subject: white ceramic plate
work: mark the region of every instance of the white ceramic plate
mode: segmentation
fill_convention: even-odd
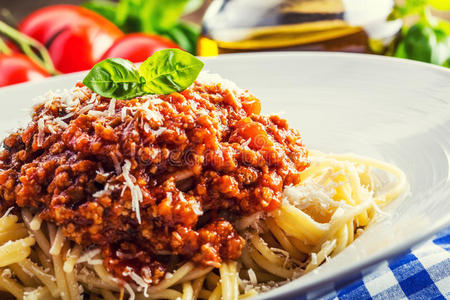
[[[292,52],[260,54],[227,55],[205,60],[207,69],[234,81],[241,87],[251,91],[261,99],[264,113],[284,112],[291,125],[299,129],[307,147],[327,152],[352,152],[373,157],[396,164],[407,174],[411,192],[404,200],[395,202],[387,209],[390,214],[385,220],[373,225],[347,249],[318,269],[290,283],[261,296],[261,298],[276,298],[298,295],[313,291],[317,295],[326,288],[343,281],[362,269],[398,254],[450,224],[450,70],[417,62],[374,56],[352,54]],[[0,132],[2,137],[18,125],[32,105],[32,99],[51,89],[71,88],[77,80],[83,78],[83,72],[50,79],[37,83],[29,83],[1,89]]]

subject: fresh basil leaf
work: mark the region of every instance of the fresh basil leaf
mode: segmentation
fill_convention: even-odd
[[[190,48],[189,52],[195,55],[196,53],[197,47],[197,43],[201,33],[201,28],[199,25],[192,23],[181,21],[178,25],[178,26],[184,33],[189,40],[191,44],[191,48]]]
[[[408,54],[407,56],[405,49],[405,45],[403,41],[402,41],[397,45],[396,52],[395,50],[394,56],[400,58],[408,58]]]
[[[118,3],[113,2],[105,0],[94,0],[83,3],[82,6],[91,10],[101,15],[106,18],[112,22],[121,29],[124,33],[141,32],[142,30],[142,26],[140,18],[140,10],[136,3],[132,1],[123,0]]]
[[[147,0],[141,9],[141,18],[143,22],[143,28],[145,32],[163,32],[173,27],[177,24],[180,17],[182,16],[184,8],[189,0]]]
[[[438,65],[443,65],[450,57],[450,36],[447,31],[446,23],[438,22],[431,22],[438,25],[436,26],[424,21],[422,21],[414,25],[407,31],[397,49],[396,56],[400,58],[403,54],[407,58],[421,61],[431,63]]]
[[[110,21],[118,25],[116,22],[116,16],[117,4],[113,2],[104,0],[97,0],[95,1],[89,1],[82,3],[82,6],[97,13],[101,15]]]
[[[186,51],[192,54],[196,54],[193,51],[193,45],[192,45],[190,40],[189,39],[181,29],[177,26],[174,27],[165,32],[159,33],[162,35],[168,38],[174,42]]]
[[[204,65],[204,63],[192,55],[184,51],[177,49],[167,49],[156,52],[143,63],[139,68],[139,72],[145,79],[145,85],[143,86],[143,90],[148,93],[155,94],[169,94],[173,92],[179,92],[184,90],[192,84],[198,76]]]
[[[110,98],[124,99],[128,99],[140,96],[146,93],[142,90],[145,81],[133,64],[127,60],[119,58],[109,58],[98,63],[94,66],[84,79],[83,83],[99,95]]]
[[[446,62],[443,63],[445,64],[441,65],[448,68],[450,68],[450,57],[449,60],[448,58]]]
[[[117,13],[116,17],[119,24],[125,24],[125,23],[129,17],[129,16],[139,14],[140,11],[145,1],[141,0],[120,0],[117,6]]]
[[[437,41],[435,33],[432,28],[422,23],[418,23],[409,28],[407,33],[404,37],[405,51],[408,58],[425,62],[431,62],[432,60],[433,51],[437,44]]]
[[[423,11],[429,0],[405,0],[403,4],[402,5],[396,4],[394,5],[393,9],[386,19],[390,20],[393,20],[403,18],[409,15],[415,14],[419,14]]]
[[[185,22],[181,22],[177,24],[177,25],[163,33],[159,33],[167,37],[176,43],[182,48],[188,52],[195,55],[196,53],[197,43],[200,33],[200,26],[193,24]]]
[[[436,44],[435,48],[433,50],[431,58],[431,63],[439,65],[443,65],[450,56],[450,36],[446,34],[446,33],[443,29],[439,28],[433,28],[436,38],[437,43]]]

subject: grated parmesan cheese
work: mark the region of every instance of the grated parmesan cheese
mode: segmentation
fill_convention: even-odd
[[[101,249],[94,249],[87,252],[86,252],[81,256],[77,259],[77,264],[79,263],[88,262],[88,264],[91,260],[92,262],[92,258],[101,253]]]
[[[105,116],[105,114],[106,116],[105,111],[91,110],[88,113],[88,115],[97,116],[97,117],[101,116]]]
[[[108,108],[108,116],[114,116],[115,112],[116,103],[116,99],[112,98],[110,101]]]
[[[7,217],[14,208],[15,207],[10,207],[1,218],[3,218]]]
[[[195,200],[192,206],[194,213],[199,216],[203,215],[203,211],[200,206],[200,203],[196,201]]]
[[[63,120],[64,120],[73,116],[74,114],[74,112],[71,112],[62,117],[56,119]]]
[[[128,107],[123,107],[121,110],[121,118],[122,122],[123,122],[126,116],[127,112],[127,110],[131,109]]]
[[[98,198],[108,194],[114,189],[109,183],[106,183],[104,189],[99,191],[98,191],[92,195],[94,198]],[[96,174],[102,174],[100,173],[96,172],[98,173]]]
[[[128,283],[124,282],[123,285],[125,289],[126,289],[129,294],[130,295],[129,300],[135,300],[135,294],[132,288]]]
[[[132,271],[129,274],[129,275],[136,284],[144,290],[144,296],[147,297],[148,297],[148,290],[149,286],[141,276],[140,276],[136,273]]]
[[[58,118],[54,119],[54,122],[60,127],[64,129],[68,127],[68,124],[63,121],[62,122],[62,118]]]
[[[116,173],[119,174],[121,173],[121,169],[122,169],[120,165],[116,155],[115,152],[111,152],[110,156],[113,162]]]
[[[246,92],[245,91],[238,87],[235,83],[230,80],[222,78],[219,74],[210,73],[207,71],[202,71],[204,72],[200,72],[199,76],[197,77],[196,82],[206,85],[215,85],[220,84],[223,89],[227,89],[234,92],[239,95],[239,94],[243,94]]]
[[[249,270],[248,268],[248,273],[250,282],[252,285],[256,285],[257,283],[257,278],[255,273],[253,269],[251,267]]]
[[[45,122],[44,118],[40,118],[37,123],[38,125],[38,131],[37,146],[40,147],[41,147],[43,143],[45,126]]]
[[[93,108],[94,108],[94,104],[89,104],[80,109],[77,113],[80,115],[85,113],[89,111]]]
[[[161,127],[156,130],[152,130],[150,127],[150,131],[157,137],[159,137],[162,133],[166,131],[167,128],[163,127]],[[147,123],[144,125],[144,129],[146,124],[147,125],[148,125]]]
[[[54,134],[58,133],[54,130],[53,126],[48,126],[49,131],[53,134]]]
[[[122,174],[125,180],[125,189],[127,186],[130,190],[132,199],[132,209],[136,214],[136,220],[137,218],[139,224],[141,224],[140,209],[140,203],[143,202],[143,195],[141,190],[139,186],[135,185],[133,182],[134,176],[133,178],[130,174],[131,163],[129,160],[125,160],[125,164],[122,168]]]
[[[248,147],[252,140],[250,137],[249,139],[242,144],[242,147],[245,147],[243,148]]]

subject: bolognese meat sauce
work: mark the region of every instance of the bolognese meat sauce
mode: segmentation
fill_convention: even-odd
[[[259,100],[249,93],[217,83],[213,84],[198,82],[183,92],[162,96],[145,96],[130,100],[104,99],[79,83],[71,92],[47,95],[45,101],[34,108],[32,120],[27,127],[12,134],[4,140],[4,149],[0,156],[0,203],[2,210],[12,206],[30,208],[44,220],[61,226],[65,237],[85,247],[101,247],[105,266],[116,277],[131,281],[130,273],[134,272],[151,284],[157,284],[169,270],[168,255],[177,255],[180,261],[192,261],[200,265],[217,267],[225,260],[235,260],[239,258],[244,241],[233,226],[234,219],[262,211],[272,211],[280,206],[283,187],[299,183],[301,171],[308,166],[307,152],[297,131],[289,127],[286,121],[278,116],[261,116]]]

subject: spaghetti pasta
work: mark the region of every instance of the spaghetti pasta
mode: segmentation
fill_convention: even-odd
[[[191,263],[186,263],[156,286],[149,286],[143,291],[144,283],[130,286],[136,295],[127,290],[130,299],[238,299],[247,298],[285,281],[293,279],[318,267],[330,257],[338,254],[353,242],[356,231],[365,228],[377,214],[378,209],[400,195],[407,188],[404,174],[394,166],[355,155],[330,155],[314,152],[310,156],[312,164],[310,168],[302,174],[303,178],[301,185],[286,188],[284,201],[281,208],[257,219],[258,226],[249,226],[241,231],[248,241],[240,260],[223,263],[219,269],[197,267]],[[83,294],[90,293],[103,300],[120,299],[121,283],[112,277],[101,264],[95,264],[95,257],[99,252],[84,252],[81,246],[63,240],[60,229],[44,221],[38,230],[41,243],[35,243],[36,227],[28,227],[29,234],[22,223],[37,219],[24,209],[19,217],[13,214],[0,218],[0,260],[2,271],[0,278],[0,289],[19,299],[81,299]],[[373,172],[375,168],[391,175],[393,180],[385,186],[376,185]],[[51,258],[50,269],[39,260],[35,261],[30,257],[39,257],[38,252],[46,253]],[[317,185],[321,187],[323,194],[318,193]]]
[[[81,300],[86,299],[179,299],[183,300],[206,299],[236,300],[252,297],[310,272],[345,250],[375,218],[385,216],[381,209],[407,189],[405,174],[395,166],[376,160],[351,154],[328,154],[306,150],[299,134],[278,116],[261,116],[259,99],[225,81],[212,85],[198,81],[185,91],[168,95],[143,96],[128,101],[101,97],[80,84],[71,92],[49,93],[35,109],[30,125],[5,139],[5,149],[0,155],[0,210],[4,213],[0,220],[0,298]]]

